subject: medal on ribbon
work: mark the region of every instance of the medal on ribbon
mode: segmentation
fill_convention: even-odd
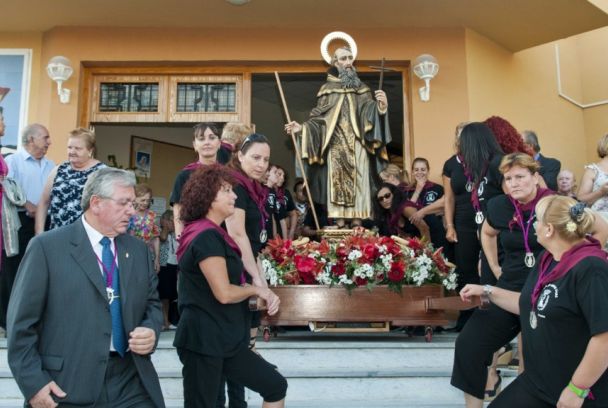
[[[526,252],[524,261],[526,266],[530,268],[534,267],[535,263],[535,257],[533,253],[531,252]]]

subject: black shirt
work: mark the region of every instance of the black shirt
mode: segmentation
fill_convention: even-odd
[[[467,177],[465,176],[463,167],[456,155],[454,155],[445,162],[443,169],[443,175],[450,178],[450,185],[454,195],[455,204],[454,219],[455,228],[458,230],[477,230],[478,226],[475,221],[475,211],[471,201],[471,193],[466,191]],[[489,164],[485,176],[479,184],[478,189],[478,193],[481,210],[485,215],[487,211],[487,202],[493,197],[502,193],[502,176],[498,169],[502,158],[500,155],[492,159]]]
[[[182,191],[185,184],[188,180],[193,170],[181,170],[178,174],[175,180],[174,184],[173,189],[170,196],[170,205],[172,205],[179,202],[181,198]]]
[[[214,296],[208,282],[199,267],[199,263],[209,257],[220,257],[225,259],[229,281],[235,285],[240,285],[244,269],[241,259],[233,249],[229,247],[217,231],[211,229],[203,232],[194,239],[183,255],[179,263],[181,274],[179,282],[179,297],[180,323],[175,336],[174,346],[184,348],[204,355],[222,357],[230,357],[248,346],[251,313],[246,300],[233,304],[221,304]],[[219,273],[224,271],[213,271]]]
[[[519,292],[526,281],[531,269],[525,265],[525,256],[526,252],[524,244],[524,233],[517,223],[511,222],[514,218],[515,209],[507,195],[500,195],[490,200],[488,205],[487,222],[493,228],[499,231],[498,240],[497,244],[504,250],[504,257],[501,264],[502,274],[497,283],[497,286],[503,288]],[[528,244],[535,257],[537,264],[539,261],[539,254],[543,248],[537,241],[535,231],[533,225],[529,225]],[[523,211],[524,226],[526,225],[530,215],[529,211]],[[535,215],[530,222],[532,224],[535,220]]]
[[[246,189],[238,184],[234,186],[234,191],[237,196],[235,203],[235,207],[245,211],[245,231],[250,242],[254,258],[256,258],[265,245],[267,241],[262,242],[260,238],[262,230],[262,222],[261,224],[262,215],[255,202],[249,195]],[[263,225],[266,226],[266,220],[264,220]],[[266,234],[272,231],[266,230]]]
[[[545,286],[540,295],[535,309],[536,321],[536,329],[531,327],[531,295],[538,276],[536,268],[532,271],[523,288],[519,302],[524,359],[527,367],[522,375],[523,384],[532,392],[551,404],[556,404],[563,389],[567,386],[584,355],[589,341],[592,336],[608,331],[608,263],[596,257],[588,257],[583,259],[561,278]],[[591,389],[596,401],[586,400],[584,407],[608,407],[608,372],[605,372]]]

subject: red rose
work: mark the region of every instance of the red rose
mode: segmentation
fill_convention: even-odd
[[[393,282],[397,282],[401,281],[404,277],[405,271],[405,267],[403,263],[401,262],[396,262],[391,265],[391,268],[388,273],[388,279]]]
[[[363,252],[363,257],[368,261],[374,261],[378,256],[378,250],[375,245],[376,244],[367,244],[363,247],[362,254]]]
[[[294,259],[294,261],[297,271],[303,273],[309,273],[313,271],[316,263],[314,259],[307,256],[297,255],[296,255]]]
[[[367,285],[368,281],[366,279],[359,277],[355,277],[354,279],[354,283],[358,286],[363,286]]]
[[[348,255],[348,251],[346,247],[342,245],[341,245],[336,248],[336,255],[340,258],[346,258]]]
[[[338,263],[334,265],[333,265],[331,269],[332,273],[336,276],[340,276],[345,274],[346,273],[345,266],[343,263]]]
[[[414,237],[413,237],[408,240],[408,245],[411,249],[415,251],[422,250],[424,247],[420,240],[418,238]]]

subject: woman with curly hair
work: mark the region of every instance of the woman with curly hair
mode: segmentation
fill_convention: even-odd
[[[185,226],[180,239],[177,255],[181,271],[179,305],[181,317],[175,337],[174,343],[183,367],[184,407],[215,408],[222,375],[259,393],[264,399],[263,408],[283,408],[287,384],[284,377],[270,364],[249,348],[250,313],[248,309],[248,298],[258,296],[266,300],[269,314],[273,315],[278,311],[280,299],[266,287],[244,285],[245,272],[240,247],[219,225],[234,214],[237,196],[232,190],[235,181],[229,170],[218,164],[196,169],[184,187],[181,199],[181,216]]]

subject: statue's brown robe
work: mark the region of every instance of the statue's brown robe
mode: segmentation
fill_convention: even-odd
[[[391,140],[387,113],[380,114],[377,103],[373,98],[369,87],[364,85],[357,89],[343,88],[339,79],[329,73],[327,81],[321,88],[317,95],[318,100],[317,105],[310,113],[310,119],[303,124],[301,140],[302,157],[307,164],[306,169],[313,201],[327,206],[329,218],[367,218],[371,216],[372,196],[379,182],[378,174],[386,165],[388,161],[386,146]]]

